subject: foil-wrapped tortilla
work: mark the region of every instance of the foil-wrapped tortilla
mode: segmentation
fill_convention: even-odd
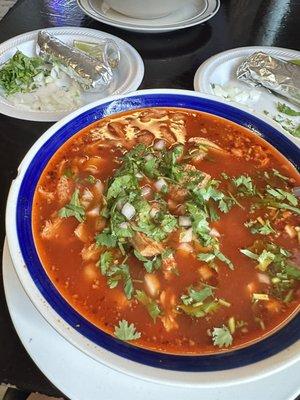
[[[79,83],[84,89],[89,89],[93,88],[98,89],[103,89],[108,86],[112,79],[113,75],[110,66],[80,51],[73,47],[67,45],[56,38],[50,35],[45,31],[40,31],[38,34],[38,38],[37,42],[39,49],[38,53],[46,62],[57,63],[64,72]]]
[[[256,52],[247,58],[238,68],[236,74],[237,74],[237,78],[253,86],[262,86],[286,98],[295,104],[300,105],[300,67],[284,60],[273,57],[263,52]]]

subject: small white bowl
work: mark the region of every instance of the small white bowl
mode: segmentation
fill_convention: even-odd
[[[184,6],[192,0],[151,0],[151,2],[145,4],[145,0],[105,0],[106,5],[114,10],[130,17],[144,19],[153,19],[163,17],[175,11]]]

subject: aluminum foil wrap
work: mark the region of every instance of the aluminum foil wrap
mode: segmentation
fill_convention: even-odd
[[[45,31],[39,31],[37,42],[39,49],[38,53],[46,62],[57,63],[64,72],[79,83],[84,89],[103,89],[108,86],[112,79],[113,75],[111,68],[107,65],[96,59],[62,42],[58,39],[50,35]]]
[[[247,58],[238,68],[236,74],[237,74],[237,78],[253,86],[262,86],[286,98],[295,104],[300,105],[300,67],[284,60],[275,58],[263,52],[256,52]]]

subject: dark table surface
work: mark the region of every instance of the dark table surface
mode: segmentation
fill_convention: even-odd
[[[242,46],[265,45],[289,48],[299,50],[300,36],[300,0],[221,0],[221,8],[215,17],[204,24],[180,31],[161,34],[143,34],[124,31],[95,21],[84,15],[78,7],[75,0],[20,0],[0,23],[0,42],[22,33],[36,29],[57,26],[83,26],[111,33],[129,42],[138,50],[145,62],[145,76],[140,88],[174,88],[193,89],[193,78],[196,70],[201,63],[214,54],[229,49]],[[54,396],[60,396],[59,392],[41,373],[25,351],[12,325],[7,309],[1,278],[0,283],[0,383],[8,383],[28,391],[36,391]],[[1,176],[0,221],[0,245],[4,242],[5,230],[4,226],[5,204],[10,183],[16,174],[17,167],[26,152],[39,137],[51,124],[18,120],[0,114],[0,172]]]

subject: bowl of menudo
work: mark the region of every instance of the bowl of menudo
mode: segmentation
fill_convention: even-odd
[[[300,200],[299,149],[269,122],[210,96],[175,90],[147,90],[128,95],[106,99],[80,109],[51,127],[36,143],[24,158],[10,192],[7,210],[7,232],[9,247],[17,273],[28,295],[41,313],[63,336],[92,357],[122,371],[138,375],[141,365],[176,371],[218,371],[245,366],[276,354],[300,339]]]

